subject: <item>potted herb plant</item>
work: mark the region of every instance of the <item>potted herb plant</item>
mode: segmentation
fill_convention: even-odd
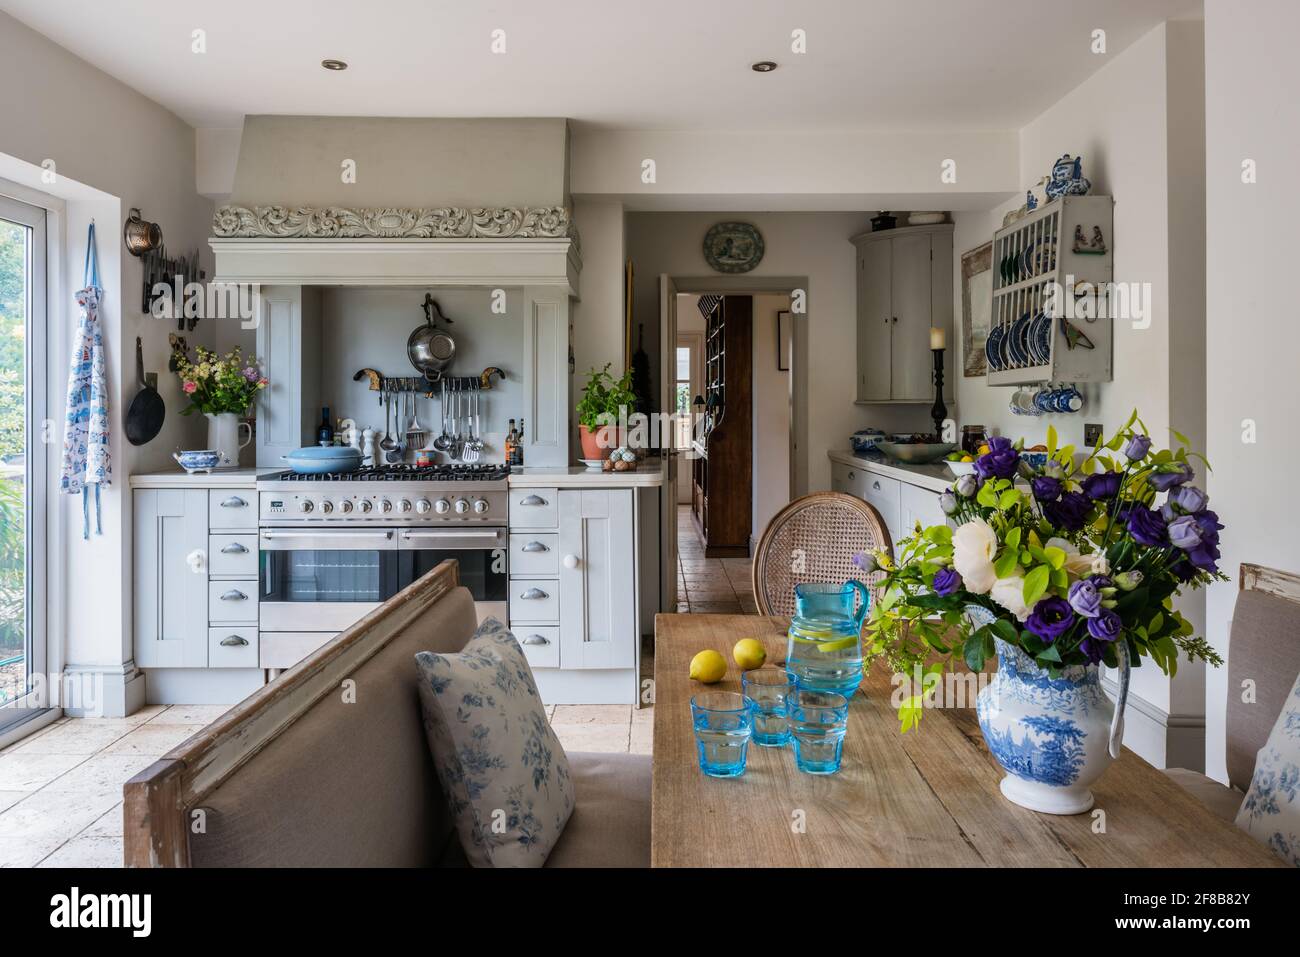
[[[636,411],[636,397],[631,388],[632,374],[630,369],[617,379],[609,373],[612,363],[607,363],[602,370],[591,369],[587,374],[588,380],[576,408],[579,418],[579,428],[583,458],[591,461],[607,459],[611,452],[622,444],[619,425],[621,419],[625,422],[630,415]]]
[[[1046,460],[1034,466],[1008,438],[994,437],[970,474],[962,475],[939,500],[951,523],[922,529],[900,543],[895,557],[870,553],[857,558],[866,571],[885,571],[869,617],[867,651],[883,657],[913,693],[899,698],[903,732],[916,725],[934,694],[934,679],[961,661],[978,674],[996,653],[998,672],[977,696],[977,718],[991,753],[1007,772],[1000,789],[1010,801],[1041,812],[1064,814],[1085,812],[1094,802],[1089,786],[1119,753],[1130,668],[1149,658],[1168,675],[1176,671],[1179,655],[1220,666],[1222,659],[1173,606],[1177,593],[1219,580],[1219,519],[1194,479],[1190,457],[1204,458],[1183,448],[1154,450],[1137,412],[1110,441],[1102,440],[1076,470],[1073,446],[1058,447],[1054,428],[1048,430]],[[1113,705],[1100,686],[1099,669],[1102,664],[1119,672],[1118,704]]]

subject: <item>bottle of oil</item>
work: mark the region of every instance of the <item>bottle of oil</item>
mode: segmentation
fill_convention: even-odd
[[[524,463],[523,453],[524,421],[521,416],[519,422],[519,426],[515,434],[515,439],[513,445],[513,456],[509,463],[510,465],[515,466],[522,467]]]

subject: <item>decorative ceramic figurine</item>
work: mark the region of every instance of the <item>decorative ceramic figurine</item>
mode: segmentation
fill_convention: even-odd
[[[1081,157],[1071,157],[1067,152],[1054,165],[1045,188],[1048,199],[1055,199],[1065,195],[1083,195],[1090,191],[1091,185],[1090,181],[1082,176]]]
[[[1024,207],[1026,211],[1031,211],[1048,202],[1047,185],[1050,177],[1044,176],[1029,190],[1026,193],[1026,203]]]

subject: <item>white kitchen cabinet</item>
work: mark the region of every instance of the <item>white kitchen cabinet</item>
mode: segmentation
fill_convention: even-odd
[[[947,517],[939,506],[939,493],[918,486],[902,483],[900,490],[900,536],[912,536],[918,520],[923,527],[946,524]]]
[[[858,365],[857,402],[929,403],[933,401],[933,357],[930,347],[930,331],[933,326],[944,330],[947,344],[944,359],[946,401],[951,402],[954,389],[952,362],[956,347],[953,334],[952,267],[952,224],[905,228],[863,234],[853,238],[857,255],[857,345]]]
[[[638,641],[636,594],[636,548],[633,489],[572,489],[559,491],[560,610],[560,668],[565,669],[626,669],[635,667]]]
[[[134,492],[134,605],[135,661],[141,667],[207,667],[209,642],[207,553],[209,536],[207,489],[147,489]]]

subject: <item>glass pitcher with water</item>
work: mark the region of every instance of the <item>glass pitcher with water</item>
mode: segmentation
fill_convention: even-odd
[[[805,583],[795,586],[796,611],[788,632],[787,668],[796,675],[801,688],[835,692],[851,698],[861,682],[863,658],[861,639],[862,626],[869,608],[870,592],[864,583],[853,579],[840,584]],[[855,599],[860,596],[861,604],[855,613]]]

